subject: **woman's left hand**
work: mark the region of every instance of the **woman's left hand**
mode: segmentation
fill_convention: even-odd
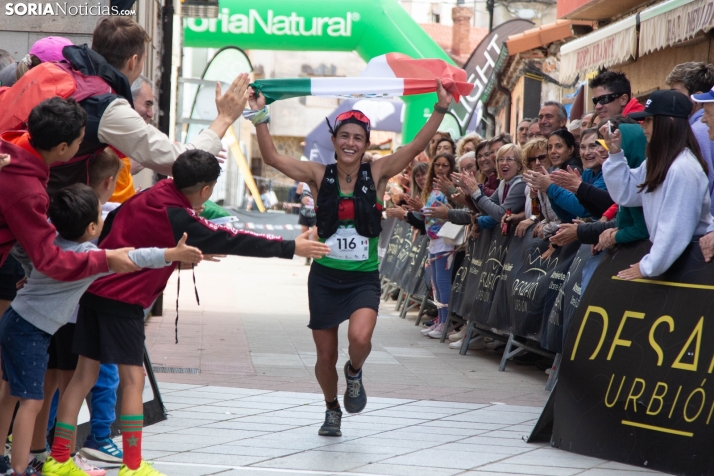
[[[424,209],[424,214],[426,217],[439,219],[444,220],[448,220],[448,214],[449,208],[444,204],[440,202],[435,202],[433,206]]]
[[[644,278],[644,277],[640,269],[640,265],[639,262],[630,266],[630,268],[619,272],[617,276],[618,278],[626,280],[631,280]]]
[[[582,181],[579,171],[568,166],[567,170],[558,170],[553,172],[550,176],[553,183],[573,193],[576,193]]]
[[[526,171],[524,175],[523,174],[524,179],[531,189],[535,189],[545,193],[552,182],[548,173],[546,169],[541,165],[541,171],[536,171],[532,170],[530,171]]]
[[[437,87],[436,94],[437,92],[438,101],[437,102],[439,106],[447,108],[451,103],[453,99],[453,95],[448,91],[444,87],[440,79],[437,77]]]

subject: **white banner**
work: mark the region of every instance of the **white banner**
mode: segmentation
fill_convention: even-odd
[[[578,74],[586,74],[594,70],[624,63],[636,55],[637,36],[636,27],[636,17],[632,16],[626,19],[598,30],[586,36],[564,44],[561,48],[561,71],[560,82],[565,83],[572,82]]]
[[[639,55],[643,55],[675,44],[693,38],[698,32],[707,32],[714,27],[714,0],[673,0],[658,5],[642,12],[641,17]]]

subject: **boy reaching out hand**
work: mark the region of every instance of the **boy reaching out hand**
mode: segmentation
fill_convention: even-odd
[[[26,268],[28,280],[0,321],[0,355],[3,381],[0,385],[0,441],[7,436],[16,403],[21,403],[14,422],[13,444],[10,475],[36,474],[28,465],[31,440],[36,417],[43,404],[43,385],[47,364],[47,351],[52,334],[69,321],[81,296],[94,280],[109,273],[69,282],[55,280],[32,268],[32,263],[18,246],[13,253]],[[85,185],[75,184],[61,190],[52,198],[48,211],[49,218],[59,234],[53,243],[63,250],[78,253],[93,253],[101,250],[90,242],[101,234],[103,224],[101,204],[95,191]],[[135,250],[127,248],[130,260],[138,267],[162,268],[171,265],[174,261],[199,262],[203,256],[198,249],[186,245],[185,233],[174,248],[146,248]]]

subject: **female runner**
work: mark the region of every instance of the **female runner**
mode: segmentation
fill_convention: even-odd
[[[359,413],[366,407],[367,397],[362,381],[362,367],[371,350],[371,339],[376,324],[380,294],[377,247],[381,227],[382,205],[379,198],[384,196],[387,181],[402,171],[427,145],[436,132],[452,99],[438,79],[438,101],[430,118],[414,139],[391,155],[368,164],[360,162],[370,143],[370,121],[364,114],[355,110],[340,114],[331,128],[336,163],[326,166],[316,162],[303,162],[278,154],[267,127],[269,118],[265,105],[265,96],[252,90],[249,103],[254,112],[252,121],[256,126],[257,139],[264,162],[291,178],[308,184],[316,198],[317,232],[319,239],[332,249],[328,256],[313,261],[308,282],[310,317],[309,327],[312,331],[317,353],[315,373],[324,395],[327,407],[325,421],[318,433],[324,436],[341,436],[341,411],[337,396],[338,326],[348,319],[349,359],[343,367],[347,385],[343,402],[347,413]]]

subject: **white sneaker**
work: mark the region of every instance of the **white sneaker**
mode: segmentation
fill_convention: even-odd
[[[488,350],[493,350],[501,346],[506,345],[501,342],[502,341],[496,340],[490,340],[489,342],[485,342],[485,348],[490,349]]]
[[[426,336],[438,326],[438,322],[434,321],[436,322],[431,326],[420,331],[422,335]]]
[[[431,331],[427,334],[430,338],[438,338],[440,339],[444,331],[445,323],[440,323]]]
[[[463,337],[462,339],[455,342],[451,342],[449,345],[449,348],[452,349],[460,349],[462,345],[463,341]]]
[[[74,461],[77,467],[78,467],[90,476],[106,476],[106,470],[94,466],[87,461],[84,457],[77,453],[74,458]]]
[[[467,324],[463,325],[461,329],[457,332],[448,336],[448,339],[452,342],[460,341],[466,334],[467,328]]]

